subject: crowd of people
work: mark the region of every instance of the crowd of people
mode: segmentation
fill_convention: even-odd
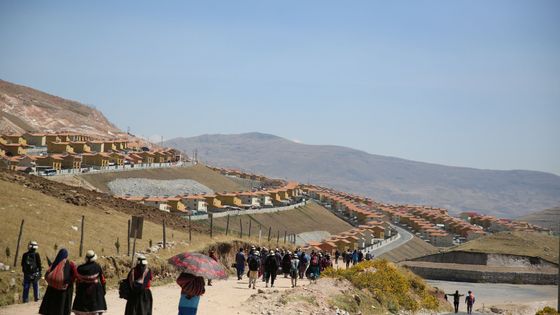
[[[72,313],[79,315],[99,315],[107,311],[106,295],[106,282],[102,268],[96,261],[98,255],[92,250],[87,251],[84,262],[78,266],[68,259],[70,253],[65,249],[60,249],[52,262],[48,261],[48,268],[42,276],[42,263],[39,255],[37,242],[33,241],[28,244],[28,251],[23,255],[21,264],[23,273],[23,303],[29,302],[29,291],[33,287],[34,301],[40,301],[39,280],[44,277],[48,285],[39,309],[39,314],[48,315],[68,315]],[[240,282],[245,275],[245,271],[247,266],[248,288],[256,289],[259,279],[268,287],[274,287],[278,275],[291,279],[291,288],[297,287],[299,280],[306,278],[311,282],[315,282],[326,268],[333,267],[333,263],[337,265],[339,260],[348,267],[364,260],[372,260],[373,255],[358,250],[341,252],[335,251],[333,262],[329,253],[312,251],[308,253],[299,248],[293,252],[285,249],[271,249],[252,246],[247,252],[241,247],[236,254],[234,266],[237,272],[237,278]],[[153,300],[150,288],[153,276],[145,256],[137,255],[136,264],[129,272],[127,278],[121,281],[119,288],[119,296],[127,300],[125,311],[125,315],[152,315]],[[181,288],[178,310],[178,315],[196,315],[200,298],[205,292],[205,278],[182,272],[176,281]],[[467,306],[467,312],[471,314],[475,300],[474,295],[470,290],[465,299]],[[453,297],[453,304],[457,314],[461,295],[457,292],[444,295]],[[219,261],[213,249],[207,254],[212,260]],[[212,280],[208,279],[207,285],[212,286]]]

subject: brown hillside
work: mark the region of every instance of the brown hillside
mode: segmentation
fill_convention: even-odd
[[[122,172],[103,173],[82,175],[81,177],[91,185],[104,192],[109,192],[108,183],[118,178],[141,178],[165,180],[184,179],[190,179],[198,182],[217,192],[228,191],[239,191],[250,190],[251,186],[245,182],[235,181],[219,173],[199,164],[191,167],[170,168],[158,169],[146,169]]]
[[[75,132],[102,137],[114,136],[123,133],[105,117],[100,111],[75,101],[68,100],[27,87],[0,80],[0,133],[22,133],[27,131],[44,132]]]
[[[386,259],[390,261],[397,262],[408,260],[427,255],[438,253],[439,251],[436,247],[422,240],[417,237],[413,237],[412,239],[403,245],[393,250],[387,252],[379,256],[378,258]]]
[[[560,233],[560,207],[556,207],[532,213],[526,215],[518,218],[518,220],[528,222],[535,225],[550,229],[552,231],[557,234]]]

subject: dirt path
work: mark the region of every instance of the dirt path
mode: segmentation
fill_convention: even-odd
[[[250,314],[250,310],[244,306],[244,302],[253,294],[257,293],[257,290],[248,289],[248,280],[237,281],[235,277],[230,277],[230,279],[222,281],[214,281],[213,286],[206,286],[206,293],[201,299],[198,315],[205,315],[228,314]],[[177,309],[179,297],[179,287],[175,284],[171,284],[153,288],[154,307],[153,311],[154,315],[166,315],[177,314]],[[0,315],[31,315],[37,314],[39,307],[39,303],[29,303],[9,306],[4,308],[0,308]],[[105,315],[123,315],[125,309],[126,301],[118,298],[118,292],[115,290],[110,290],[106,297],[109,311]],[[264,283],[259,281],[257,284],[257,289],[272,290],[285,290],[290,288],[290,280],[281,276],[277,278],[277,283],[274,288],[264,288]],[[300,283],[304,285],[310,283],[305,280]]]

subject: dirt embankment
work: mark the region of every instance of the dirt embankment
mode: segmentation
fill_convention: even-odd
[[[101,211],[108,211],[113,210],[132,215],[142,216],[147,220],[155,223],[160,224],[165,220],[166,224],[172,228],[184,228],[188,227],[188,221],[173,214],[160,211],[152,207],[116,198],[104,193],[97,192],[78,187],[72,187],[61,183],[50,181],[41,177],[8,170],[0,170],[0,180],[8,182],[16,183],[20,185],[40,192],[46,195],[57,198],[78,206],[90,206],[98,208]],[[193,221],[192,225],[193,231],[205,232],[206,228]]]

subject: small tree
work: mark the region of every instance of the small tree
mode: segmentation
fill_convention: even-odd
[[[117,251],[117,255],[121,254],[120,253],[120,242],[118,237],[117,239],[114,245],[115,245],[116,251]]]
[[[58,245],[56,242],[53,247],[55,252],[58,250]]]
[[[151,249],[152,245],[152,241],[150,238],[149,242],[149,246]]]
[[[9,246],[7,246],[5,250],[6,256],[8,258],[10,258],[11,254]]]

